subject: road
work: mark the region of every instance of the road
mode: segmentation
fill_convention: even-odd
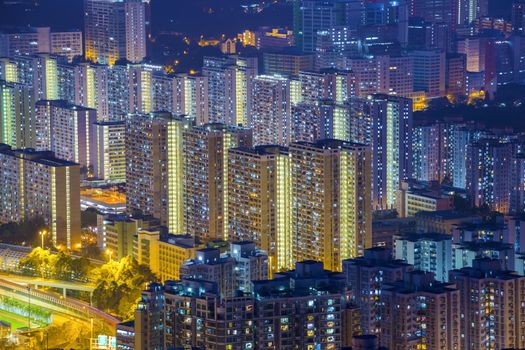
[[[89,283],[73,282],[58,280],[48,279],[37,277],[24,276],[8,274],[2,274],[0,278],[19,284],[40,286],[79,291],[88,292],[92,293],[96,287],[94,285]]]
[[[27,286],[19,284],[9,280],[4,275],[0,280],[0,294],[15,298],[18,300],[27,302],[31,296],[31,303],[74,317],[88,321],[92,318],[96,321],[103,323],[109,327],[114,333],[116,326],[120,320],[104,312],[78,300],[64,297],[54,293],[45,292],[33,289],[28,290]]]

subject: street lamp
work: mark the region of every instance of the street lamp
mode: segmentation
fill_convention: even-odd
[[[46,230],[42,230],[38,232],[41,237],[41,246],[43,250],[44,248],[44,238],[47,234],[47,231]]]
[[[31,289],[29,285],[27,286],[28,296],[28,327],[30,331],[31,329]]]
[[[90,341],[89,348],[90,350],[92,349],[93,339],[93,317],[91,317],[90,320]]]
[[[106,253],[109,257],[109,261],[111,262],[112,261],[112,257],[113,251],[110,249],[108,249],[107,248]]]

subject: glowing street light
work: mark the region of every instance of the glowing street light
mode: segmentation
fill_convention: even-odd
[[[41,248],[44,249],[44,238],[47,234],[47,231],[46,230],[42,230],[38,232],[41,237]]]
[[[108,249],[107,248],[106,253],[109,257],[109,261],[111,262],[112,261],[112,257],[113,251],[110,249]]]

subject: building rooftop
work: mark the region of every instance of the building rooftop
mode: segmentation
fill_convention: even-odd
[[[500,280],[509,280],[525,278],[514,271],[505,270],[502,266],[501,261],[496,259],[484,258],[478,258],[473,261],[473,266],[450,271],[450,275],[463,276],[467,276],[473,278],[479,279],[492,278]]]
[[[399,294],[411,294],[417,292],[424,292],[436,294],[442,294],[454,290],[454,284],[448,283],[443,283],[439,282],[434,279],[434,273],[416,270],[405,273],[403,280],[387,284],[384,286],[384,290]]]
[[[366,267],[379,267],[392,268],[407,267],[411,266],[411,265],[402,260],[397,260],[392,258],[392,252],[390,249],[382,247],[375,247],[364,250],[364,256],[363,256],[352,259],[343,260],[343,265],[354,265]]]
[[[456,249],[461,248],[470,250],[474,251],[487,250],[497,251],[510,250],[514,250],[513,245],[509,243],[505,243],[497,241],[466,241],[468,242],[463,242],[455,244],[454,245]]]
[[[134,327],[134,322],[135,324],[134,320],[132,320],[128,321],[122,322],[117,325],[117,327]]]
[[[0,144],[0,154],[2,154],[13,157],[30,161],[48,166],[58,167],[69,166],[79,166],[79,164],[72,162],[56,158],[51,151],[37,151],[33,149],[29,148],[25,149],[12,149],[11,146],[4,144]]]
[[[413,242],[415,242],[423,240],[435,241],[435,242],[452,240],[453,239],[452,235],[437,233],[432,232],[428,232],[426,233],[411,233],[399,235],[396,235],[396,238]]]
[[[173,245],[175,245],[183,248],[188,249],[194,248],[200,245],[200,242],[194,237],[190,235],[179,235],[171,234],[165,233],[167,234],[161,234],[160,237],[160,241],[163,242]]]
[[[254,294],[259,299],[268,299],[295,296],[301,296],[331,294],[343,293],[346,289],[345,276],[341,273],[325,270],[322,262],[310,260],[300,262],[296,262],[296,269],[290,271],[275,273],[273,280],[266,280],[252,281],[254,288]]]
[[[243,147],[233,148],[228,151],[232,152],[241,153],[246,153],[251,155],[268,156],[279,154],[288,154],[288,148],[283,146],[275,145],[262,145],[260,146],[256,146],[251,148],[247,147]]]
[[[334,139],[323,139],[312,143],[312,142],[303,141],[295,142],[290,145],[292,147],[295,145],[303,146],[320,149],[337,149],[357,147],[368,147],[367,145],[359,143],[350,142]]]
[[[113,187],[107,188],[98,187],[96,188],[82,188],[80,194],[82,199],[88,199],[93,202],[102,203],[106,205],[126,205],[126,194],[122,191],[120,191],[117,187]]]
[[[460,211],[450,210],[443,210],[439,211],[420,211],[414,215],[417,217],[426,217],[444,220],[449,220],[465,218],[472,217],[476,217],[473,215],[467,214],[459,212]]]
[[[47,105],[59,108],[76,110],[79,111],[95,111],[95,109],[82,106],[73,104],[65,100],[40,100],[36,102],[36,106],[45,105]]]

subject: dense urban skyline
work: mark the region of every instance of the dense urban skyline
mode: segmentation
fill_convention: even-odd
[[[525,349],[525,0],[436,1],[432,0],[0,0],[0,349],[170,350],[174,349],[244,350],[248,349],[365,350],[496,350]]]

